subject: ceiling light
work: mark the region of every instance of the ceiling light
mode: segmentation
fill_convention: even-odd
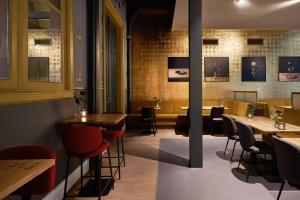
[[[236,6],[239,7],[245,7],[249,5],[250,4],[248,0],[234,0]]]

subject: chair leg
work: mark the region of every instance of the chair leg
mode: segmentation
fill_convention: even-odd
[[[112,177],[113,177],[112,166],[111,159],[110,148],[107,148],[108,157],[109,161],[110,175]]]
[[[83,184],[83,158],[80,158],[80,167],[81,171],[80,169],[81,173],[80,180],[81,188],[82,190]]]
[[[246,178],[247,182],[248,182],[251,170],[252,170],[252,164],[254,163],[251,163],[249,167],[247,175],[247,180]]]
[[[118,165],[118,166],[117,170],[118,168],[119,181],[121,178],[120,163],[120,151],[119,142],[119,138],[115,139],[117,140],[117,151]]]
[[[278,200],[279,200],[283,189],[285,184],[285,181],[283,180],[278,194],[277,199]]]
[[[236,145],[237,141],[237,139],[234,143],[234,146],[232,152],[230,163],[231,165],[233,157]]]
[[[229,139],[228,137],[227,141],[223,155],[225,156],[225,155],[229,141]]]
[[[123,165],[125,168],[125,154],[124,147],[123,136],[121,136],[121,144],[122,148],[123,160]]]
[[[101,155],[95,158],[95,178],[97,186],[97,188],[98,200],[101,200],[101,196],[103,191],[102,192],[101,176],[102,172],[101,174],[102,169],[101,171],[102,163],[102,155]]]
[[[244,153],[244,149],[243,149],[241,154],[240,157],[239,163],[238,166],[237,171],[239,171],[239,167],[241,163],[242,158]]]
[[[62,199],[65,199],[66,198],[67,190],[68,174],[69,172],[69,166],[71,157],[69,154],[67,158],[67,163],[65,175],[65,179],[64,194],[64,198]]]

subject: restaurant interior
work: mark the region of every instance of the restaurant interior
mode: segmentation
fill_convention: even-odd
[[[21,199],[26,200],[94,199],[115,200],[230,200],[234,199],[245,200],[300,200],[300,0],[74,0],[0,0],[0,199],[9,200]]]

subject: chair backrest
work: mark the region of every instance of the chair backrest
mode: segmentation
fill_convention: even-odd
[[[105,125],[101,127],[103,127],[110,130],[121,130],[125,129],[125,119],[121,120],[118,124],[114,125]],[[104,112],[104,114],[123,114],[123,112]]]
[[[235,121],[230,117],[223,116],[224,126],[224,131],[227,136],[230,137],[237,135],[237,126]]]
[[[273,139],[277,162],[280,174],[282,177],[284,179],[291,183],[298,185],[300,185],[300,147],[298,147],[283,140],[273,135]]]
[[[155,109],[152,107],[142,107],[141,110],[141,115],[142,119],[147,118],[153,118],[154,120],[155,116]]]
[[[83,155],[90,152],[95,150],[101,145],[102,141],[102,134],[100,129],[96,127],[88,126],[64,126],[62,130],[62,142],[65,149],[69,154],[77,156]]]
[[[240,138],[240,143],[243,149],[248,149],[254,145],[255,143],[255,139],[254,134],[250,126],[247,125],[242,123],[236,122],[238,130],[239,140]]]
[[[14,147],[10,148],[0,151],[0,159],[12,160],[13,159],[56,159],[56,153],[52,150],[46,147],[40,146],[22,146],[18,147]],[[18,195],[26,195],[45,194],[49,192],[53,189],[55,185],[56,169],[56,165],[54,164],[53,166],[23,186],[13,193],[13,194]]]
[[[189,124],[190,121],[190,108],[188,108],[187,113],[186,119]]]
[[[210,119],[217,118],[222,118],[222,116],[224,113],[224,107],[212,107],[210,115]]]

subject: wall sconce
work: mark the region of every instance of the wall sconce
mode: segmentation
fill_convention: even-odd
[[[80,30],[75,34],[77,35],[75,35],[78,40],[78,41],[82,41],[83,38],[82,33]]]
[[[79,85],[81,85],[83,80],[82,73],[83,72],[78,72],[76,79],[76,81],[77,81]]]

